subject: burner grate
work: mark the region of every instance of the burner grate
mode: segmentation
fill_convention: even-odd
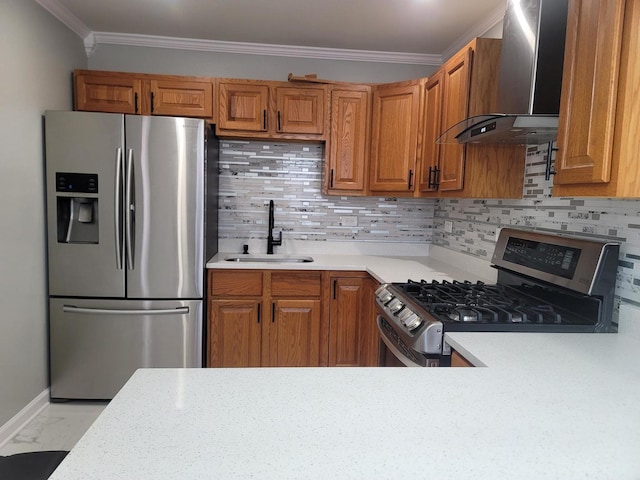
[[[427,282],[423,280],[418,282],[410,280],[401,286],[405,294],[430,313],[440,320],[464,323],[495,323],[499,324],[512,323],[551,324],[562,323],[562,315],[551,305],[537,302],[533,299],[516,294],[504,285],[488,285],[482,282],[457,281]]]

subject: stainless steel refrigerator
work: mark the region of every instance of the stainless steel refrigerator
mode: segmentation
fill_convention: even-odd
[[[205,231],[215,231],[205,225],[206,153],[205,122],[199,119],[135,116],[100,113],[48,111],[45,115],[45,147],[48,247],[50,395],[52,399],[111,399],[138,367],[202,367]]]

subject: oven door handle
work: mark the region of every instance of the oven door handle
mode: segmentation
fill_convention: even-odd
[[[396,357],[401,362],[408,367],[423,367],[405,356],[387,337],[381,325],[382,316],[378,315],[376,321],[377,326],[380,333],[380,337],[387,347]]]

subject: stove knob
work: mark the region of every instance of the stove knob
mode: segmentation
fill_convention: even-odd
[[[406,327],[410,330],[412,330],[416,328],[422,324],[423,320],[417,314],[413,313],[409,318],[407,318],[405,322],[404,321]]]
[[[387,291],[380,296],[378,297],[383,304],[385,304],[391,300],[393,298],[394,298],[392,294],[391,293]]]
[[[402,324],[405,324],[406,319],[415,314],[410,310],[411,309],[405,308],[404,309],[397,313],[397,315],[396,315]]]
[[[397,312],[401,310],[404,306],[405,305],[396,298],[393,298],[387,305],[391,312],[395,314]]]
[[[382,286],[376,290],[375,295],[382,304],[384,304],[391,300],[394,296],[387,290],[386,286]]]

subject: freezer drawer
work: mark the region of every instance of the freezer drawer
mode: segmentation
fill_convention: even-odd
[[[93,300],[69,298],[52,298],[50,302],[50,359],[51,399],[111,399],[138,367],[202,367],[202,300],[143,301],[121,300]]]

